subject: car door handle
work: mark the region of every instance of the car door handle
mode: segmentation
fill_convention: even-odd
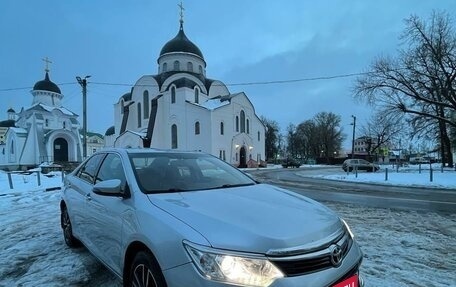
[[[91,194],[86,194],[86,196],[85,197],[87,201],[91,201],[92,199],[90,195]]]

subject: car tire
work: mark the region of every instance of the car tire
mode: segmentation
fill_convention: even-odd
[[[70,248],[74,248],[79,247],[81,246],[81,242],[76,238],[73,235],[72,226],[70,218],[66,207],[64,207],[61,212],[61,225],[65,242]]]
[[[137,253],[132,262],[129,273],[128,280],[125,285],[130,287],[134,286],[143,287],[167,287],[162,273],[161,272],[159,265],[155,259],[150,253],[145,251],[142,251]]]

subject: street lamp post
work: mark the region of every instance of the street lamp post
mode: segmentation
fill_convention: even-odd
[[[81,77],[77,76],[76,78],[78,82],[81,86],[82,87],[83,103],[83,158],[84,160],[87,156],[87,103],[86,99],[87,85],[87,79],[91,77],[92,76],[86,76],[82,79]]]
[[[352,152],[351,157],[352,159],[354,158],[354,154],[355,138],[355,134],[356,120],[356,116],[352,115],[353,119],[353,124],[352,122],[353,128],[352,145]]]

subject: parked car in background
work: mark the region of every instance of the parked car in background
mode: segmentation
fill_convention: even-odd
[[[346,171],[360,170],[364,170],[370,172],[375,172],[379,170],[380,166],[377,164],[372,163],[367,161],[363,159],[348,159],[343,162],[342,167],[343,170]]]
[[[298,168],[302,165],[301,164],[299,160],[294,158],[287,158],[282,161],[282,167],[285,168],[291,167]]]
[[[214,156],[197,152],[163,151],[151,149],[126,149],[112,148],[95,153],[65,178],[60,206],[63,235],[67,246],[74,247],[81,243],[123,281],[124,286],[176,287],[181,286],[258,286],[262,287],[297,286],[325,287],[330,286],[364,286],[359,271],[362,260],[362,253],[346,222],[325,206],[301,195],[270,185],[257,183],[242,172]]]
[[[414,158],[410,158],[409,162],[411,163],[409,164],[429,164],[430,162],[430,160],[426,158],[422,157],[412,157]]]

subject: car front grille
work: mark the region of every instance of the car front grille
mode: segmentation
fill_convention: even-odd
[[[311,252],[287,257],[270,258],[270,261],[276,265],[286,276],[297,276],[319,271],[327,268],[336,267],[331,260],[331,246],[338,245],[341,250],[341,257],[340,261],[342,262],[349,250],[353,242],[347,231],[333,241],[318,249]]]

